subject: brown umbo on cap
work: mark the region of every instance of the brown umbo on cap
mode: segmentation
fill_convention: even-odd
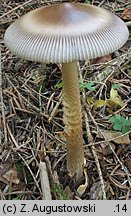
[[[63,3],[50,6],[43,7],[32,11],[23,16],[14,22],[7,30],[4,38],[6,46],[15,54],[22,58],[35,61],[42,62],[56,62],[63,63],[70,62],[80,60],[92,59],[98,57],[111,53],[116,50],[120,48],[127,41],[129,34],[128,29],[122,20],[113,14],[104,9],[94,6],[85,4],[75,3]]]

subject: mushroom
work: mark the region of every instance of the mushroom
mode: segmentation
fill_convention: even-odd
[[[70,175],[76,175],[76,180],[80,179],[83,174],[84,152],[83,147],[82,124],[82,117],[77,68],[77,61],[91,59],[109,54],[122,47],[127,40],[129,35],[128,29],[122,20],[108,11],[99,7],[78,3],[62,3],[36,9],[24,15],[9,26],[5,33],[4,40],[7,47],[15,54],[22,58],[29,60],[50,63],[62,63],[62,69],[63,95],[64,115],[65,133],[67,148],[67,167]]]

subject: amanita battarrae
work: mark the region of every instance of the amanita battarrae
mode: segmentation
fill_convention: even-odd
[[[82,119],[80,98],[77,68],[77,61],[96,58],[113,52],[121,47],[127,40],[129,35],[127,27],[122,20],[113,14],[101,8],[91,5],[76,3],[62,3],[33,10],[15,21],[7,30],[4,38],[6,46],[15,54],[22,58],[34,61],[42,62],[61,63],[62,67],[63,96],[65,132],[67,148],[67,165],[70,175],[76,175],[77,180],[81,178],[83,173],[84,152],[83,149],[82,126]]]

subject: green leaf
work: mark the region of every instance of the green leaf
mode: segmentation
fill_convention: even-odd
[[[79,80],[79,87],[83,89],[84,88],[84,84],[83,80]]]
[[[85,0],[86,5],[87,4],[91,4],[91,0]]]
[[[112,124],[114,121],[115,125],[116,123],[124,125],[122,124],[125,124],[126,119],[122,116],[118,114],[117,114],[113,117],[115,118],[111,117],[113,120]]]
[[[58,90],[59,89],[63,87],[63,83],[62,82],[58,82],[55,86]]]
[[[131,120],[129,119],[130,120],[126,120],[124,124],[126,126],[131,126]]]
[[[122,134],[124,134],[130,131],[131,129],[131,127],[125,126],[124,126],[122,130]]]
[[[94,104],[94,109],[100,108],[106,105],[108,103],[104,100],[96,100]]]
[[[116,114],[116,115],[111,117],[109,120],[112,124],[113,122],[113,128],[114,130],[118,130],[122,132],[122,134],[124,134],[131,130],[131,118],[127,119],[122,116],[118,114]]]
[[[113,89],[117,89],[121,87],[121,84],[119,83],[117,84],[113,84],[112,87]]]
[[[116,130],[121,130],[122,129],[122,125],[120,124],[114,124],[113,129]]]
[[[117,117],[117,121],[119,121],[122,125],[126,125],[125,124],[127,120],[122,116],[118,115]]]
[[[89,90],[90,91],[96,90],[95,89],[94,85],[93,87],[94,83],[95,82],[92,82],[84,83],[83,80],[79,80],[79,84],[80,90],[81,91],[85,88]]]
[[[116,117],[114,116],[112,118],[111,116],[109,120],[111,123],[115,123],[116,119]]]
[[[117,105],[121,107],[125,106],[124,105],[123,101],[122,101],[120,96],[118,95],[118,91],[113,89],[114,88],[111,88],[110,93],[110,100],[112,101]]]
[[[94,85],[93,87],[94,83],[95,82],[87,82],[89,83],[84,84],[84,88],[86,88],[90,91],[96,90],[95,89]]]

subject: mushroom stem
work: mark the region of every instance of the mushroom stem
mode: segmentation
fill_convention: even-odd
[[[75,175],[76,173],[76,180],[80,179],[82,177],[83,173],[84,153],[83,146],[82,125],[82,119],[81,106],[80,97],[79,86],[77,68],[77,62],[73,62],[69,63],[63,63],[62,66],[62,71],[63,91],[63,100],[64,110],[63,119],[65,126],[65,133],[67,148],[67,167],[70,175]]]

